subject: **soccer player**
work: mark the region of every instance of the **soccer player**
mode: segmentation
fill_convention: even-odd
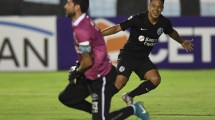
[[[75,66],[71,67],[69,74],[69,83],[65,89],[60,93],[59,98],[60,102],[65,105],[69,107],[84,111],[91,114],[93,120],[122,120],[134,114],[143,120],[148,120],[148,113],[145,109],[143,105],[139,102],[116,111],[109,113],[110,106],[112,97],[117,91],[114,85],[116,78],[116,69],[111,63],[107,56],[107,52],[105,42],[101,32],[95,25],[95,24],[90,17],[86,15],[89,5],[89,0],[68,0],[64,7],[66,11],[67,17],[72,18],[72,25],[75,45],[77,53],[79,57],[79,63]],[[85,100],[90,94],[92,99],[92,103]]]
[[[118,56],[118,62],[117,69],[118,73],[117,78],[115,85],[118,90],[122,89],[126,84],[133,70],[138,75],[141,80],[146,80],[133,90],[133,91],[123,94],[122,98],[126,103],[127,105],[131,105],[134,97],[139,95],[144,94],[156,88],[161,82],[161,78],[157,68],[151,61],[149,57],[148,57],[153,48],[158,41],[158,39],[162,33],[168,34],[171,38],[178,42],[187,52],[193,50],[194,45],[192,40],[185,40],[181,38],[176,30],[172,28],[172,25],[169,19],[165,17],[161,14],[164,8],[164,0],[150,0],[148,7],[148,11],[134,15],[130,16],[130,17],[119,24],[109,27],[102,31],[103,36],[114,34],[120,31],[130,28],[130,35],[127,42],[121,50]]]

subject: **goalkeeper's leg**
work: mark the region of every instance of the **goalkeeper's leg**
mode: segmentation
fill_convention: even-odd
[[[61,103],[71,108],[73,108],[84,111],[90,113],[92,113],[92,104],[85,100],[90,94],[86,86],[86,83],[77,82],[79,83],[77,84],[68,84],[68,85],[59,95],[59,99]]]

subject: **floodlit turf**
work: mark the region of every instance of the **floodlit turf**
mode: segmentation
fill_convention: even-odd
[[[83,112],[68,108],[62,105],[58,100],[58,95],[61,90],[66,86],[67,82],[67,72],[63,71],[64,72],[30,72],[24,73],[22,72],[0,73],[0,120],[90,120],[91,116],[88,114]],[[145,95],[140,96],[135,98],[135,101],[142,101],[149,112],[151,120],[215,120],[215,70],[159,70],[162,77],[162,82],[159,87],[155,90]],[[132,76],[126,87],[121,90],[118,94],[114,96],[112,104],[111,110],[115,110],[121,108],[125,106],[121,99],[121,94],[130,90],[136,87],[140,82],[136,75],[132,74]],[[126,120],[137,120],[137,116],[132,116]]]

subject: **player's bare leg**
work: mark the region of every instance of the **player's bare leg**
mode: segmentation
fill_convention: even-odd
[[[118,75],[116,79],[115,84],[116,89],[120,90],[127,84],[128,78],[122,75]],[[124,101],[128,106],[132,105],[133,101],[133,98],[129,97],[126,92],[125,94],[123,94],[122,98]]]
[[[134,97],[140,95],[147,93],[152,90],[156,88],[160,83],[161,82],[161,78],[159,73],[157,69],[153,69],[149,71],[144,75],[144,77],[146,80],[146,81],[140,84],[137,88],[132,91],[128,93],[123,94],[122,98],[126,103],[128,105],[132,104],[133,100]]]
[[[155,86],[158,86],[160,84],[161,80],[160,74],[159,73],[157,69],[153,69],[147,72],[146,73],[144,76],[144,77],[146,80],[150,80]]]
[[[151,69],[153,70],[149,70],[144,76],[144,77],[146,80],[146,81],[142,83],[135,89],[129,93],[129,96],[133,98],[133,97],[147,93],[152,90],[156,88],[160,83],[161,82],[161,78],[159,73],[157,69]]]
[[[121,90],[126,84],[128,80],[128,78],[122,75],[117,75],[116,82],[115,80],[115,85],[118,90]]]

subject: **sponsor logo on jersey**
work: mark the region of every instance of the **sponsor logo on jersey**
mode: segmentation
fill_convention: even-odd
[[[153,46],[157,43],[158,39],[152,39],[148,37],[146,37],[142,35],[141,34],[138,38],[140,42],[144,42],[144,45],[147,46]]]
[[[145,40],[145,36],[140,35],[138,39],[139,39],[140,42],[143,42]]]

